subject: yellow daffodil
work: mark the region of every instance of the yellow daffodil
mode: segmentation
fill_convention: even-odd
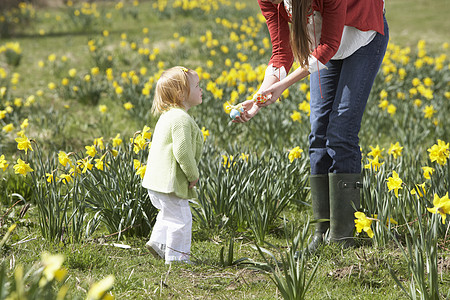
[[[305,83],[301,83],[299,88],[301,92],[302,91],[304,93],[306,93],[309,89],[309,85]]]
[[[58,180],[57,176],[56,178],[54,178],[54,174],[52,173],[46,173],[46,175],[47,179],[46,179],[48,183],[51,183],[55,181],[59,181]]]
[[[46,252],[42,253],[42,259],[41,261],[44,267],[43,275],[39,283],[41,287],[50,282],[54,279],[61,281],[65,278],[67,274],[67,270],[62,268],[62,265],[64,261],[64,256],[60,254],[52,255]]]
[[[391,218],[390,219],[386,221],[386,226],[389,226],[389,224],[393,224],[398,225],[398,223],[395,219]],[[378,217],[378,215],[377,214],[373,214],[372,217],[373,219],[377,219]]]
[[[354,220],[357,231],[359,234],[363,229],[371,239],[372,237],[373,239],[374,234],[371,228],[371,225],[373,221],[373,219],[366,217],[366,215],[364,213],[360,212],[355,212],[354,215],[356,219]]]
[[[23,99],[21,98],[15,98],[14,101],[14,106],[19,107],[21,107],[23,103]]]
[[[110,151],[113,156],[113,157],[117,157],[118,153],[118,151],[113,149],[110,150]]]
[[[384,158],[383,157],[381,154],[385,149],[385,148],[380,149],[378,144],[375,148],[371,146],[368,146],[371,148],[371,152],[370,152],[366,155],[371,156],[375,158],[376,157]]]
[[[105,105],[99,105],[98,109],[101,114],[105,114],[107,111],[107,106]]]
[[[441,165],[445,165],[449,156],[450,152],[449,151],[449,143],[445,143],[444,141],[440,140],[438,140],[438,144],[434,145],[430,148],[426,150],[429,152],[429,157],[431,161],[432,162],[436,161],[437,163]]]
[[[425,182],[421,184],[417,184],[416,183],[415,188],[412,189],[410,193],[413,195],[417,194],[420,196],[418,197],[423,197],[426,193],[425,186]]]
[[[238,157],[242,160],[247,162],[249,158],[249,154],[241,153],[240,157]]]
[[[391,143],[390,148],[388,150],[388,154],[393,156],[395,159],[402,155],[403,146],[402,148],[399,144],[399,142],[397,142],[394,144]]]
[[[8,124],[4,126],[3,126],[2,130],[7,133],[8,133],[14,130],[14,126],[11,122],[10,124]]]
[[[378,169],[382,164],[383,166],[384,162],[380,163],[379,160],[379,156],[375,156],[377,157],[373,158],[374,159],[368,158],[369,162],[368,164],[364,165],[364,168],[367,169],[371,169],[375,171],[378,171]]]
[[[98,67],[93,67],[95,68],[91,68],[91,74],[94,76],[98,75],[100,72],[100,68]]]
[[[427,77],[423,79],[423,82],[425,86],[432,86],[434,83],[432,79],[428,77]]]
[[[432,119],[434,114],[437,112],[434,108],[433,105],[428,105],[423,109],[424,115],[424,117],[427,119]]]
[[[56,60],[56,55],[52,53],[53,54],[48,55],[48,61],[52,62]]]
[[[96,146],[85,146],[86,151],[87,149],[86,154],[92,157],[94,157],[96,155],[97,151],[95,147]]]
[[[6,160],[4,155],[1,155],[0,158],[0,169],[3,169],[1,170],[6,171],[6,169],[9,165],[7,161]]]
[[[86,173],[88,169],[89,170],[92,170],[93,166],[91,163],[92,158],[87,157],[83,159],[81,159],[77,161],[78,167],[82,169],[81,173]]]
[[[76,76],[77,72],[77,70],[73,68],[68,71],[69,76],[73,78],[74,77]]]
[[[27,174],[27,173],[35,171],[30,167],[31,166],[19,158],[17,161],[17,164],[13,166],[14,170],[15,170],[15,174],[20,174],[24,176],[28,175]]]
[[[298,146],[290,150],[289,155],[288,157],[291,163],[296,159],[301,157],[303,150]]]
[[[378,108],[379,106],[382,110],[386,110],[389,104],[388,100],[384,99],[382,101],[381,99],[378,105]]]
[[[389,104],[387,108],[387,111],[391,116],[395,115],[397,109],[395,105],[391,104]]]
[[[423,168],[422,166],[423,174],[424,178],[427,179],[431,179],[431,176],[435,170],[434,168],[426,166],[424,166]]]
[[[290,117],[291,117],[291,118],[294,122],[298,121],[296,122],[301,122],[301,116],[300,112],[294,110]]]
[[[450,200],[448,196],[448,192],[442,197],[440,197],[436,194],[434,194],[434,198],[433,203],[434,207],[432,208],[427,208],[428,211],[435,214],[439,213],[441,215],[442,219],[442,224],[445,224],[446,216],[446,215],[450,213]]]
[[[104,169],[105,164],[104,159],[106,155],[106,152],[105,155],[104,153],[100,159],[94,159],[95,163],[95,167],[100,170],[103,171]]]
[[[26,154],[28,149],[32,151],[33,151],[30,140],[25,136],[23,137],[19,137],[14,140],[17,142],[17,148],[20,150],[24,150]]]
[[[136,171],[141,165],[141,162],[139,160],[135,159],[133,161],[133,166]]]
[[[203,135],[204,141],[206,140],[206,137],[210,135],[209,130],[208,130],[204,127],[203,126],[201,130]]]
[[[123,104],[123,106],[126,110],[130,110],[134,108],[134,106],[131,102],[127,102]]]
[[[399,178],[399,176],[396,171],[392,171],[392,176],[387,179],[387,184],[389,191],[395,190],[394,191],[395,195],[398,199],[398,190],[403,188],[402,186],[403,182],[402,179]]]
[[[233,157],[231,154],[229,157],[225,155],[222,155],[223,160],[222,164],[224,168],[228,168],[227,169],[231,167],[231,162],[233,161]],[[233,165],[235,164],[234,162]]]
[[[20,126],[22,130],[26,129],[29,125],[29,121],[28,119],[24,119],[21,125]]]
[[[141,179],[143,179],[146,171],[146,165],[142,165],[142,163],[137,170],[136,173],[136,175],[139,175]]]
[[[60,180],[65,184],[67,184],[71,182],[72,180],[72,176],[71,176],[68,174],[61,174],[60,176]]]
[[[149,131],[150,129],[151,128],[145,125],[143,129],[142,128],[142,133],[141,133],[144,138],[147,139],[151,139],[151,135],[153,134]]]
[[[98,138],[94,139],[94,143],[93,141],[94,146],[97,146],[100,150],[104,150],[105,148],[103,140],[103,137]]]
[[[58,156],[59,163],[65,167],[67,166],[67,164],[71,165],[71,162],[69,156],[63,151],[59,151]]]
[[[133,141],[133,138],[131,141],[133,142],[134,146],[134,151],[136,154],[140,151],[144,149],[145,149],[146,143],[147,142],[145,138],[140,134],[138,134]]]
[[[0,90],[0,98],[3,98],[5,96],[7,89],[6,87],[1,87]]]
[[[100,170],[103,171],[104,167],[104,163],[102,159],[94,159],[95,164],[95,168]]]
[[[305,112],[309,118],[310,114],[310,103],[307,101],[302,101],[298,106],[298,108],[299,110]]]
[[[113,147],[116,147],[121,145],[122,143],[122,139],[120,138],[120,134],[118,134],[112,139],[113,141]]]
[[[400,68],[398,71],[399,76],[400,80],[404,80],[407,74],[406,70],[404,68]]]
[[[106,296],[107,294],[113,286],[114,282],[114,276],[112,275],[108,275],[108,276],[98,282],[94,283],[88,291],[86,300],[114,299],[114,298],[110,296]]]

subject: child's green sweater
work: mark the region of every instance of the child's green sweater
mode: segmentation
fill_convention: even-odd
[[[175,193],[178,197],[186,199],[196,198],[196,194],[194,189],[188,189],[189,183],[199,178],[198,164],[200,159],[203,143],[203,136],[201,131],[198,126],[185,110],[178,108],[173,108],[161,115],[155,127],[149,153],[145,175],[142,183],[143,187],[157,192],[166,193]]]

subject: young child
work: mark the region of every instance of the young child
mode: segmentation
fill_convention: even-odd
[[[165,259],[166,264],[173,262],[185,262],[190,263],[192,217],[188,200],[197,197],[194,188],[199,178],[198,166],[203,145],[203,136],[201,130],[187,112],[190,108],[202,103],[202,90],[199,86],[199,76],[195,71],[178,66],[164,71],[157,83],[151,112],[161,114],[155,128],[149,154],[146,171],[142,185],[147,188],[152,204],[159,210],[150,239],[145,245],[155,257]]]

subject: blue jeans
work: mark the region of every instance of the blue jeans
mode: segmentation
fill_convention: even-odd
[[[310,88],[311,94],[310,105],[311,111],[310,115],[311,131],[309,138],[310,146],[309,150],[311,170],[311,175],[334,173],[361,173],[361,155],[358,136],[364,111],[370,92],[386,51],[389,38],[389,31],[386,19],[384,19],[384,35],[377,33],[374,39],[367,45],[362,47],[350,56],[342,60],[330,60],[326,65],[328,69],[320,70],[320,88],[319,84],[319,71],[310,75]]]

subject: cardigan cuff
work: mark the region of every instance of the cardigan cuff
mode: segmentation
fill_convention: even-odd
[[[286,77],[286,70],[284,66],[283,66],[279,68],[273,66],[273,64],[270,64],[266,69],[265,73],[265,77],[267,77],[271,75],[273,75],[279,79],[280,81]]]
[[[312,55],[310,55],[308,60],[309,66],[309,68],[308,69],[310,74],[311,74],[320,70],[324,69],[328,69],[325,65],[320,62],[317,58]]]

